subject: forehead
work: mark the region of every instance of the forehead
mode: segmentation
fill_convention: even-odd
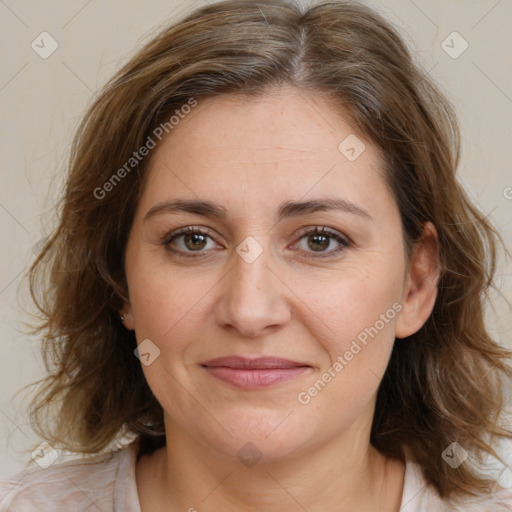
[[[204,151],[214,150],[215,154],[227,150],[232,154],[238,152],[266,153],[278,158],[280,155],[299,158],[308,153],[328,152],[336,159],[339,155],[339,143],[348,135],[355,134],[355,129],[348,121],[348,115],[338,108],[334,108],[333,103],[326,95],[308,93],[288,86],[273,89],[256,97],[234,94],[200,100],[199,105],[187,115],[183,117],[168,135],[168,146],[202,146]],[[358,139],[364,139],[362,135],[358,134]]]
[[[179,121],[151,155],[143,202],[153,203],[177,195],[200,196],[214,199],[217,194],[224,203],[244,199],[245,204],[263,202],[268,206],[272,201],[281,202],[284,194],[293,200],[309,195],[335,194],[355,200],[386,207],[390,199],[383,175],[383,165],[380,151],[351,125],[345,116],[324,98],[290,88],[279,88],[257,98],[235,95],[230,95],[201,100],[196,107]]]

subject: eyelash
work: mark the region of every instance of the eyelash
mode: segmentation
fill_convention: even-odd
[[[307,258],[327,258],[339,253],[352,245],[351,241],[348,238],[340,236],[337,232],[323,226],[316,226],[313,228],[306,228],[300,232],[299,239],[294,245],[301,241],[305,237],[318,234],[326,236],[331,239],[333,239],[341,245],[337,248],[326,252],[302,251]],[[169,248],[169,246],[173,241],[181,236],[188,234],[196,234],[206,236],[213,239],[209,230],[205,228],[201,229],[193,226],[187,226],[170,233],[164,237],[162,244],[169,251],[183,257],[190,257],[194,258],[201,257],[205,251],[182,251]]]

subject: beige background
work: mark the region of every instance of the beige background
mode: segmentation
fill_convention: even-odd
[[[3,63],[0,70],[1,156],[0,226],[2,253],[0,273],[0,320],[2,329],[0,367],[0,478],[19,470],[28,456],[22,452],[36,439],[26,419],[21,395],[14,396],[19,388],[43,376],[38,341],[22,333],[23,307],[27,302],[21,283],[23,273],[34,257],[34,249],[44,235],[44,225],[51,216],[53,201],[61,183],[63,166],[73,131],[85,108],[105,81],[159,26],[205,2],[161,0],[88,0],[0,0],[0,33]],[[512,68],[512,2],[508,0],[389,0],[370,2],[400,26],[424,66],[447,93],[458,110],[463,132],[463,159],[459,175],[476,203],[499,226],[508,246],[512,250],[512,174],[511,170]],[[489,314],[489,322],[495,335],[511,346],[512,321],[510,312],[501,301],[496,311]],[[58,48],[48,59],[42,59],[31,47],[31,42],[44,30],[58,42]],[[441,44],[455,30],[470,44],[466,51],[455,60],[444,51]],[[497,282],[505,295],[512,301],[511,265],[500,268]],[[462,40],[447,41],[456,50],[461,49]]]

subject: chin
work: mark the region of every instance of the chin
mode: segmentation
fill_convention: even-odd
[[[220,423],[230,426],[226,430],[233,435],[231,436],[223,429],[216,429],[219,434],[213,439],[208,435],[204,442],[230,459],[238,459],[248,467],[252,467],[255,463],[269,463],[285,459],[305,450],[310,438],[304,428],[297,424],[299,419],[297,414],[286,412],[287,413],[270,414],[266,419],[260,410],[251,417],[246,414],[239,415],[236,419],[232,417],[228,420]],[[297,417],[292,420],[293,415]]]

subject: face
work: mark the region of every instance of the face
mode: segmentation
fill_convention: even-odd
[[[151,156],[148,178],[139,203],[127,245],[125,266],[129,300],[124,310],[146,360],[142,367],[149,385],[165,412],[166,427],[233,457],[248,441],[255,445],[267,461],[299,453],[357,431],[369,433],[378,385],[386,368],[396,336],[405,336],[418,329],[426,318],[412,319],[405,304],[410,298],[411,274],[405,258],[399,210],[383,179],[381,157],[376,147],[358,133],[327,103],[285,87],[257,100],[226,96],[203,101],[176,126]],[[299,366],[262,370],[234,369],[225,361],[215,368],[204,363],[225,356],[284,358]]]

